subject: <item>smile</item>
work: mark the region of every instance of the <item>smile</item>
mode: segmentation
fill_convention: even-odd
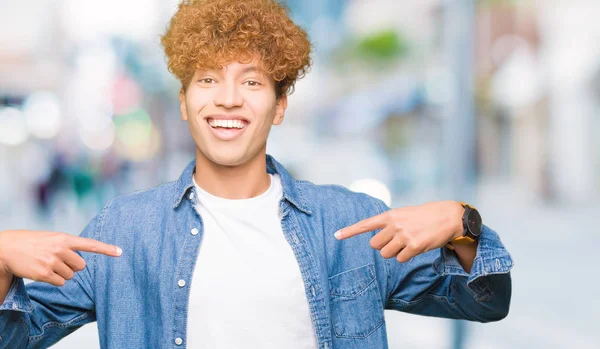
[[[244,120],[236,119],[231,120],[231,119],[227,120],[223,119],[216,119],[209,118],[207,121],[211,127],[216,128],[232,128],[241,129],[245,128],[248,123]]]
[[[206,120],[214,136],[219,139],[225,141],[229,141],[237,138],[243,134],[246,128],[249,124],[248,120],[240,119],[227,119],[211,118],[207,118]]]

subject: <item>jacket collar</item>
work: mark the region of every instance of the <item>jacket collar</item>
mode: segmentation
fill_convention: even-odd
[[[312,214],[311,210],[307,203],[299,186],[297,181],[293,178],[285,168],[271,156],[267,154],[266,159],[267,166],[266,171],[271,174],[275,174],[279,175],[282,183],[283,193],[283,198],[289,202],[301,211],[307,214]],[[192,178],[195,171],[195,160],[188,164],[176,182],[173,206],[174,210],[180,205],[183,198],[192,187],[194,186]]]

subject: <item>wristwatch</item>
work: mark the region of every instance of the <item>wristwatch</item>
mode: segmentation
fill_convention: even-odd
[[[473,207],[465,203],[461,202],[460,204],[464,207],[464,211],[462,219],[463,231],[463,235],[450,241],[446,246],[451,249],[453,249],[453,245],[468,245],[477,242],[480,236],[482,228],[482,220],[480,215],[478,211]]]

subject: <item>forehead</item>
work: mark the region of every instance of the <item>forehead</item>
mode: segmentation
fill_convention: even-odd
[[[259,58],[255,58],[250,61],[238,61],[236,60],[223,63],[221,66],[211,67],[201,67],[197,69],[197,73],[209,72],[218,73],[225,75],[236,75],[248,73],[255,73],[267,75],[264,70],[262,60]]]

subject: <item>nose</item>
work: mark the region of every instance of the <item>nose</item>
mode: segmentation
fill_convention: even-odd
[[[234,83],[224,83],[219,87],[214,99],[215,105],[224,107],[229,109],[237,107],[241,107],[243,103],[243,98],[240,92]]]

